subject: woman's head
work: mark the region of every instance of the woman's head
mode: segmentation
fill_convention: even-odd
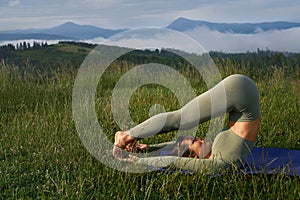
[[[174,152],[179,156],[183,157],[198,158],[208,158],[210,155],[211,150],[211,146],[212,146],[210,142],[199,137],[188,136],[186,137],[179,137],[176,142],[175,149],[174,147]]]

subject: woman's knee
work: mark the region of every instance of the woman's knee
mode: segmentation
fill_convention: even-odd
[[[244,95],[242,94],[246,95],[250,93],[249,92],[253,95],[253,94],[257,95],[258,94],[258,90],[256,85],[254,81],[248,77],[244,75],[238,74],[233,74],[235,75],[228,76],[228,77],[224,79],[224,86],[227,94],[240,94],[237,96]]]

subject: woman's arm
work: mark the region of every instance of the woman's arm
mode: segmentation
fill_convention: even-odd
[[[173,166],[178,169],[191,171],[203,173],[210,173],[215,172],[220,169],[226,166],[226,165],[222,160],[218,159],[201,159],[185,158],[181,157],[175,161],[172,165]]]
[[[203,159],[187,158],[172,156],[157,156],[159,157],[140,158],[135,161],[136,165],[137,164],[145,165],[158,168],[169,167],[173,167],[177,169],[183,170],[187,170],[193,172],[210,173],[215,172],[226,165],[224,162],[219,159]]]
[[[176,141],[168,141],[170,142],[165,142],[161,143],[148,145],[149,149],[149,151],[155,151],[160,149],[165,148],[165,150],[173,150],[175,146]]]

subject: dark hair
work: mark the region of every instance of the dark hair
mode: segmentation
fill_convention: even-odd
[[[189,150],[191,149],[187,148],[182,154],[181,157],[191,157],[191,156],[193,152]],[[197,158],[199,158],[198,154],[196,157]]]
[[[177,138],[174,149],[173,148],[173,153],[176,154],[178,155],[176,156],[185,157],[190,157],[192,154],[192,150],[191,152],[189,148],[187,148],[185,149],[183,153],[182,152],[180,156],[179,153],[181,152],[179,152],[177,148],[178,148],[177,145],[189,137],[191,136],[181,136]],[[193,137],[192,140],[192,142],[193,144],[196,137]]]

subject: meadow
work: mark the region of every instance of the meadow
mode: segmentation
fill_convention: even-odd
[[[235,175],[229,174],[213,177],[198,173],[194,174],[170,173],[159,171],[140,174],[126,173],[112,169],[104,165],[91,155],[83,145],[76,130],[72,116],[72,90],[78,68],[72,67],[55,69],[45,72],[32,73],[24,71],[21,66],[1,62],[0,68],[0,199],[300,199],[300,178],[279,173],[275,175],[261,174],[256,175],[242,174]],[[229,64],[225,66],[218,66],[223,78],[230,74],[239,73],[247,75],[254,79],[259,89],[262,115],[258,140],[255,145],[259,147],[277,147],[295,149],[300,149],[300,116],[299,112],[300,100],[300,72],[299,65],[295,68],[270,66],[267,73],[261,74],[253,69]],[[159,86],[141,87],[132,97],[130,109],[133,119],[140,121],[148,117],[149,108],[157,102],[164,103],[166,110],[177,109],[178,105],[173,94],[166,89]],[[105,132],[112,142],[114,134],[119,128],[113,120],[110,110],[110,97],[115,81],[125,72],[112,69],[99,84],[96,100],[96,112]],[[170,139],[176,133],[171,133],[142,141],[149,143],[159,142]],[[195,77],[190,79],[199,94],[207,89]],[[199,127],[199,135],[205,134],[207,123]]]

